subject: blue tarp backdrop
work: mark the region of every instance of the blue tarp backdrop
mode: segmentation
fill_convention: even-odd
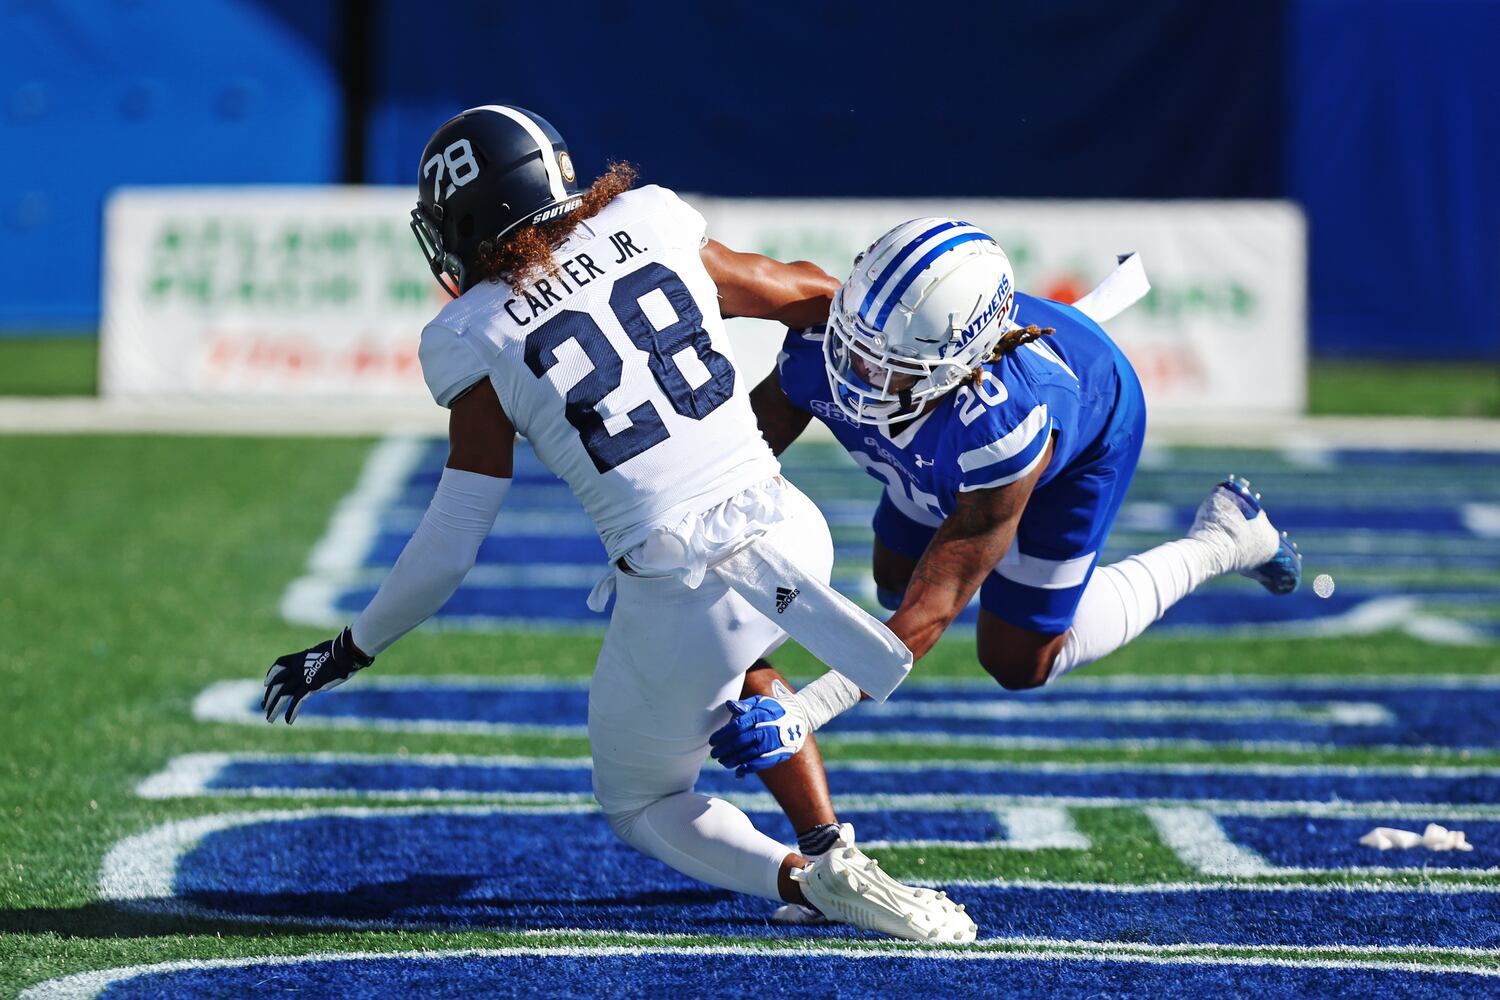
[[[1292,197],[1304,204],[1310,226],[1310,322],[1317,353],[1500,358],[1500,76],[1485,47],[1500,37],[1500,4],[1483,0],[1290,0],[1244,5],[1161,0],[1125,7],[1105,0],[928,7],[892,0],[809,0],[803,3],[579,0],[563,25],[550,7],[452,0],[440,8],[413,0],[7,0],[0,20],[0,330],[93,326],[98,317],[100,215],[106,192],[119,184],[410,182],[422,143],[441,118],[465,106],[499,100],[539,110],[563,129],[585,174],[616,156],[637,162],[651,181],[718,195],[1226,198]]]

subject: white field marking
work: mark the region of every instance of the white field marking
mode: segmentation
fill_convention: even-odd
[[[168,822],[122,840],[109,850],[100,869],[99,898],[136,911],[198,919],[222,919],[261,924],[289,924],[357,929],[430,926],[424,923],[320,917],[291,918],[275,915],[239,914],[175,897],[175,879],[179,860],[210,834],[242,826],[333,817],[370,818],[443,815],[492,816],[511,814],[589,814],[599,812],[594,805],[563,805],[460,806],[387,808],[349,807],[228,813]],[[1269,890],[1295,892],[1349,892],[1500,893],[1500,880],[1462,882],[1455,879],[1432,880],[1420,886],[1400,885],[1379,878],[1367,883],[1333,885],[1292,881],[1272,882],[1215,881],[1152,884],[1070,883],[1001,879],[944,879],[941,886],[984,886],[1043,890],[1062,889],[1103,892],[1199,892],[1218,889]],[[775,809],[774,799],[764,794],[763,808]],[[439,920],[430,927],[451,926]],[[861,807],[847,802],[848,809]]]
[[[418,468],[431,442],[427,439],[401,436],[382,439],[370,452],[353,489],[340,500],[323,535],[310,551],[304,576],[290,582],[279,605],[283,618],[292,623],[321,625],[342,618],[334,602],[338,587],[332,577],[359,570],[378,532],[381,513],[399,494],[411,474]]]
[[[1439,675],[1417,681],[1407,676],[1380,678],[1316,677],[1287,678],[1206,676],[1173,678],[1120,676],[1068,682],[1067,691],[1078,693],[1139,687],[1143,690],[1257,690],[1288,688],[1303,690],[1376,689],[1494,690],[1500,687],[1500,678]],[[963,746],[1003,749],[1067,749],[1079,747],[1115,747],[1216,750],[1227,745],[1222,740],[1137,738],[1080,738],[970,735],[836,730],[825,733],[824,741],[871,742],[924,747]],[[337,717],[303,716],[303,726],[384,731],[586,737],[586,725],[542,726],[500,723],[384,719],[354,716]],[[587,690],[587,680],[518,675],[513,677],[360,677],[359,684],[384,689],[448,687],[455,690],[554,689]],[[193,714],[198,720],[260,725],[265,719],[254,707],[264,686],[256,680],[214,682],[194,699]],[[1442,754],[1491,751],[1487,746],[1360,744],[1349,747],[1302,741],[1235,741],[1235,747],[1249,750],[1318,753],[1349,749],[1371,752]],[[929,686],[994,694],[993,683],[946,681]]]
[[[1195,870],[1207,875],[1243,878],[1277,874],[1277,870],[1258,854],[1235,844],[1226,836],[1215,816],[1203,810],[1186,807],[1148,807],[1144,811],[1164,844],[1183,862]]]
[[[1001,838],[987,841],[937,840],[883,840],[861,841],[859,846],[872,850],[896,847],[930,849],[941,848],[978,850],[993,849],[1031,851],[1050,849],[1089,850],[1092,846],[1090,839],[1078,830],[1067,808],[1035,805],[1011,805],[993,809],[1001,823],[1004,832]]]
[[[1500,976],[1500,969],[1493,965],[1356,959],[1263,957],[1225,954],[1183,954],[1180,946],[1161,946],[1155,949],[1132,943],[1090,943],[1062,951],[1032,947],[982,947],[970,945],[960,949],[909,942],[873,942],[857,946],[802,945],[790,946],[708,945],[609,945],[521,946],[484,949],[430,950],[391,952],[318,952],[302,955],[215,959],[195,959],[120,967],[69,975],[35,985],[21,994],[22,1000],[82,1000],[96,996],[110,985],[145,975],[214,969],[289,967],[311,963],[384,961],[436,961],[457,959],[550,956],[587,958],[657,956],[836,957],[850,959],[916,958],[947,961],[1025,961],[1122,963],[1148,965],[1196,965],[1322,969],[1356,969],[1394,972]],[[1477,951],[1475,958],[1486,958],[1499,953]],[[1391,954],[1412,954],[1412,948]]]
[[[1461,521],[1467,530],[1477,536],[1490,539],[1500,539],[1500,504],[1466,503],[1461,506],[1460,511]]]
[[[307,569],[314,573],[340,572],[359,568],[377,531],[380,512],[399,496],[412,473],[418,468],[429,447],[430,441],[413,438],[387,438],[376,444],[369,454],[353,489],[339,501],[323,536],[314,546],[308,558]]]
[[[1079,719],[1127,722],[1192,721],[1238,723],[1249,721],[1281,720],[1311,724],[1352,725],[1388,725],[1399,721],[1388,709],[1377,703],[1353,701],[1304,702],[1259,700],[1251,702],[1220,704],[1160,699],[1101,702],[1067,701],[1028,701],[995,699],[988,701],[891,701],[862,707],[862,714],[886,718],[943,718],[1006,721],[1034,721]]]
[[[1315,438],[1309,439],[1281,449],[1281,457],[1286,464],[1297,469],[1328,470],[1339,467],[1336,451],[1331,445]]]
[[[1082,693],[1092,690],[1114,691],[1121,689],[1177,689],[1194,691],[1286,689],[1335,691],[1381,689],[1500,690],[1500,675],[1454,674],[1326,675],[1202,674],[1168,675],[1105,674],[1092,676],[1071,674],[1058,683],[1058,691]],[[490,675],[424,675],[398,676],[361,673],[358,683],[395,690],[413,686],[460,689],[489,688],[495,689],[524,688],[529,690],[572,689],[586,691],[590,685],[587,677],[559,677],[542,674]],[[916,676],[903,683],[903,689],[952,689],[1003,698],[1016,697],[1000,689],[993,680],[980,674],[976,666],[976,676],[949,678]]]
[[[1404,596],[1389,596],[1368,599],[1339,614],[1305,620],[1258,624],[1231,624],[1219,626],[1174,628],[1173,633],[1180,636],[1202,635],[1223,638],[1242,638],[1273,634],[1292,637],[1328,638],[1369,635],[1388,630],[1400,631],[1417,638],[1441,644],[1458,645],[1486,644],[1493,641],[1482,632],[1457,621],[1424,612],[1420,599]]]
[[[420,755],[210,753],[181,755],[138,784],[136,794],[146,798],[211,797],[312,799],[349,798],[382,802],[510,801],[543,804],[572,805],[592,803],[588,793],[500,792],[430,788],[362,790],[339,787],[209,787],[224,767],[235,762],[269,762],[292,768],[304,762],[368,766],[397,765],[591,769],[590,759],[504,755],[496,756],[440,754]],[[1153,806],[1193,805],[1219,815],[1276,816],[1467,821],[1500,819],[1500,805],[1384,800],[1237,800],[1194,798],[1175,799],[1072,796],[849,794],[840,795],[841,804],[850,809],[917,808],[936,810],[958,808],[986,811],[1062,808],[1143,808]],[[1106,774],[1119,776],[1169,774],[1207,778],[1226,775],[1271,777],[1381,774],[1413,778],[1490,777],[1496,769],[1378,765],[1369,767],[1257,764],[1241,765],[1140,764],[1126,765],[1045,762],[1017,764],[965,761],[945,763],[850,761],[830,765],[833,774],[867,771],[907,772],[917,777],[932,768],[973,773],[1024,773],[1048,775]],[[751,810],[771,807],[771,799],[760,793],[720,793],[720,797]]]

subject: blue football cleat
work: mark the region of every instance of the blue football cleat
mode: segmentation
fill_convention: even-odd
[[[1278,533],[1261,505],[1260,495],[1252,491],[1247,480],[1231,475],[1216,486],[1200,506],[1188,535],[1212,544],[1221,554],[1221,571],[1238,573],[1256,581],[1273,594],[1286,595],[1296,590],[1301,580],[1302,560],[1297,547],[1284,532]]]

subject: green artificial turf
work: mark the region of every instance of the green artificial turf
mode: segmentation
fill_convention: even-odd
[[[112,843],[165,821],[223,811],[306,806],[291,799],[140,799],[133,786],[181,753],[213,751],[587,755],[583,739],[411,733],[200,723],[191,718],[192,698],[216,680],[258,679],[275,656],[325,638],[322,632],[284,624],[276,607],[283,588],[301,570],[335,503],[354,481],[370,442],[248,438],[0,436],[0,581],[0,674],[5,706],[5,749],[0,764],[0,994],[8,997],[32,982],[74,971],[181,958],[366,950],[568,944],[601,937],[476,931],[350,931],[131,914],[96,901],[99,862]],[[1403,635],[1267,640],[1148,637],[1090,671],[1100,674],[1500,674],[1494,646],[1437,647]],[[899,848],[888,852],[891,870],[909,876],[1149,882],[1198,879],[1160,842],[1139,809],[1076,809],[1076,823],[1096,844],[1091,851],[1015,851]],[[531,675],[583,679],[592,667],[599,637],[586,633],[418,633],[383,656],[376,670],[395,675]],[[922,759],[1358,763],[1419,761],[1423,755],[1345,749],[1325,754],[1255,752],[1244,748],[1003,750],[946,746]],[[919,665],[916,679],[980,677],[970,638],[955,637]],[[829,759],[912,759],[913,748],[831,736],[824,744]],[[807,678],[818,670],[806,654],[792,648],[777,658],[790,675]],[[1500,754],[1450,754],[1442,762],[1500,765]],[[1443,962],[1455,956],[1391,948],[1388,956]],[[1274,954],[1336,957],[1340,948]],[[653,941],[648,935],[612,935],[609,942]]]

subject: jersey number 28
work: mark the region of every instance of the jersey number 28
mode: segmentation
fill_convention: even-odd
[[[703,316],[691,294],[675,271],[653,261],[617,279],[609,300],[611,309],[634,345],[647,354],[650,373],[680,415],[701,420],[730,398],[735,384],[735,370],[727,357],[713,350],[709,334],[703,328]],[[524,355],[527,366],[538,379],[559,362],[557,350],[569,340],[577,343],[593,369],[568,390],[565,400],[565,417],[575,429],[598,471],[603,474],[670,437],[654,404],[648,399],[626,413],[630,425],[611,434],[597,408],[603,399],[622,384],[623,360],[593,318],[587,312],[563,311],[526,337]],[[675,311],[676,321],[658,330],[641,305],[641,298],[659,289]],[[710,377],[695,389],[677,365],[674,356],[691,347]]]

